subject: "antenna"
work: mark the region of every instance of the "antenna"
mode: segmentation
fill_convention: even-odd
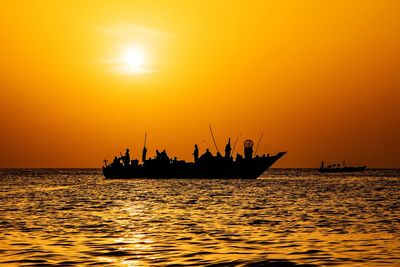
[[[260,144],[261,140],[263,136],[263,132],[262,132],[259,140],[255,151],[254,155],[256,155]]]
[[[216,143],[213,133],[212,129],[211,124],[209,126],[212,138],[217,151],[219,154],[219,150]]]
[[[144,164],[146,160],[147,149],[146,148],[147,134],[145,131],[144,141],[144,145],[142,153],[142,160]]]

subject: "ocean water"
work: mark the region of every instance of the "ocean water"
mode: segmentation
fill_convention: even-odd
[[[184,180],[180,179],[160,180],[104,180],[99,169],[0,169],[0,266],[236,266],[400,266],[400,170],[369,170],[360,174],[319,174],[315,170],[291,169],[270,169],[257,180]]]

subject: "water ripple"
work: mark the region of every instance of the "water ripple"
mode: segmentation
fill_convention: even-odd
[[[398,197],[400,189],[400,172],[396,170],[374,170],[358,175],[322,175],[312,170],[271,170],[258,180],[251,180],[104,180],[98,170],[88,169],[58,170],[51,169],[27,170],[0,170],[0,261],[2,266],[74,266],[78,265],[109,266],[311,266],[327,265],[392,266],[400,265],[400,228],[400,202]]]

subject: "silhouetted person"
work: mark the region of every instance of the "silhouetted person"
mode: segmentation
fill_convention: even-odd
[[[125,154],[125,156],[123,158],[124,165],[125,167],[129,166],[130,161],[130,157],[129,150],[127,147]]]
[[[139,163],[140,162],[136,159],[131,161],[131,166],[134,167],[138,167]]]
[[[165,148],[160,154],[161,158],[165,160],[169,160],[169,158],[167,154]]]
[[[225,158],[230,158],[231,154],[231,150],[230,139],[229,137],[228,142],[225,148]]]
[[[323,169],[324,167],[324,161],[321,161],[321,165],[320,168]]]
[[[145,162],[146,160],[146,158],[147,150],[145,146],[143,147],[142,156],[142,162]]]
[[[208,148],[207,147],[206,152],[201,156],[205,158],[204,159],[208,160],[212,158],[213,157],[211,152],[210,152]]]
[[[112,164],[115,168],[116,167],[120,166],[120,158],[119,158],[116,156],[115,156]]]
[[[199,156],[199,152],[197,144],[195,144],[194,149],[193,155],[194,157],[194,162],[197,163],[198,161]]]
[[[161,158],[161,154],[157,148],[156,153],[156,159],[160,159]]]

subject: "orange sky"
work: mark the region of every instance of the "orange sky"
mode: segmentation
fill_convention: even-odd
[[[184,159],[190,160],[194,143],[198,143],[201,153],[207,146],[214,151],[208,126],[211,121],[221,151],[228,137],[235,138],[241,132],[240,153],[244,137],[258,141],[260,133],[265,132],[259,153],[289,152],[273,167],[318,167],[321,160],[328,162],[345,158],[349,164],[366,164],[371,167],[400,167],[400,48],[400,0],[312,1],[226,1],[80,1],[39,1],[5,1],[0,8],[0,126],[0,167],[100,167],[103,160],[130,148],[134,157],[140,157],[144,132],[148,133],[149,157],[157,147]],[[140,72],[128,72],[123,58],[131,47],[139,47],[145,57]]]

